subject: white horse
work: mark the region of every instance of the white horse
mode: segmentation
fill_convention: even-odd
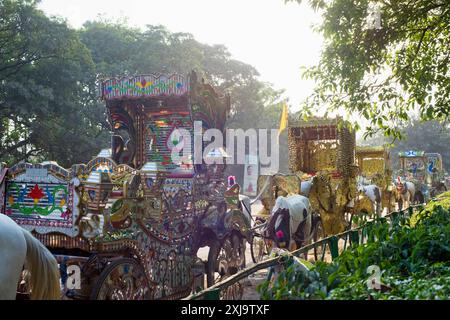
[[[374,206],[377,216],[380,217],[381,215],[381,192],[380,188],[376,185],[373,184],[369,185],[364,185],[360,184],[359,186],[358,184],[358,192],[365,194],[371,201]]]
[[[307,197],[300,195],[290,195],[292,196],[285,197],[281,196],[277,198],[271,213],[271,216],[268,228],[269,236],[272,232],[272,236],[278,245],[287,246],[290,251],[305,244],[311,240],[312,218],[312,212],[309,200]]]
[[[60,276],[57,261],[47,248],[27,231],[19,226],[11,219],[5,215],[0,214],[0,300],[11,300],[15,299],[20,278],[24,265],[30,275],[29,289],[31,289],[30,298],[35,299],[55,300],[60,298]]]
[[[401,181],[400,177],[398,177],[395,186],[395,197],[399,207],[399,211],[403,209],[403,205],[404,203],[404,208],[408,208],[409,207],[411,202],[414,201],[415,195],[416,192],[414,183],[408,181],[404,182]]]

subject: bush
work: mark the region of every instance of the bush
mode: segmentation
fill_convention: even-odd
[[[378,223],[373,225],[370,231],[371,236],[367,243],[349,248],[331,263],[318,262],[309,272],[302,273],[297,271],[293,264],[286,268],[272,284],[264,283],[258,288],[262,299],[450,299],[450,227],[448,223],[450,219],[450,206],[443,207],[442,204],[447,205],[450,195],[429,205],[418,214],[397,224]],[[368,267],[373,265],[378,266],[381,272],[381,288],[373,289],[368,287],[367,282],[369,275],[367,271]]]

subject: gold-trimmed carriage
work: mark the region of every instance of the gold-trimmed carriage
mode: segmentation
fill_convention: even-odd
[[[281,174],[270,176],[260,176],[258,180],[258,191],[263,207],[259,214],[263,217],[268,216],[278,196],[285,196],[289,194],[301,194],[308,197],[314,212],[319,214],[323,225],[324,233],[328,235],[340,233],[348,226],[344,213],[348,211],[348,206],[357,195],[356,184],[357,167],[355,163],[355,132],[351,130],[341,118],[332,119],[322,118],[312,118],[307,121],[299,120],[289,123],[288,132],[289,160],[289,167],[292,173],[287,175]]]
[[[37,164],[20,163],[9,168],[0,168],[0,212],[8,215],[24,228],[31,231],[56,256],[60,266],[65,295],[73,299],[178,299],[228,276],[245,266],[245,239],[250,237],[250,219],[226,199],[227,186],[223,176],[225,166],[221,155],[213,152],[207,155],[210,161],[195,163],[193,158],[179,155],[183,150],[192,155],[193,145],[194,122],[200,122],[202,129],[215,128],[223,131],[230,106],[230,97],[218,95],[213,87],[197,79],[197,75],[193,72],[186,77],[178,74],[168,75],[147,75],[108,79],[101,83],[102,98],[106,103],[109,121],[113,132],[111,150],[104,150],[88,164],[74,165],[67,170],[52,162]],[[81,282],[67,287],[71,271],[80,268]],[[207,262],[197,256],[199,247],[210,246]],[[228,298],[237,297],[243,292],[239,284],[228,291]],[[201,139],[201,152],[205,148]]]
[[[288,133],[289,157],[289,164],[290,170],[300,177],[312,177],[312,183],[308,195],[313,209],[320,214],[325,235],[330,235],[342,232],[348,227],[348,222],[345,217],[357,195],[356,183],[357,167],[355,160],[355,150],[356,138],[355,133],[342,118],[338,117],[334,119],[322,118],[312,118],[305,121],[301,119],[289,124]]]
[[[312,118],[307,121],[299,120],[290,122],[288,128],[289,164],[291,174],[278,174],[258,177],[258,195],[264,208],[257,215],[267,221],[278,197],[299,194],[308,197],[313,211],[311,229],[309,234],[303,235],[303,239],[308,239],[316,241],[325,236],[341,233],[351,224],[351,216],[356,207],[361,205],[357,198],[357,189],[356,185],[357,167],[355,163],[355,134],[342,119]],[[251,248],[253,259],[258,261],[259,253],[267,251],[263,242],[253,240]],[[314,247],[314,253],[316,257],[320,254],[320,248]]]
[[[379,187],[381,192],[381,208],[387,208],[389,213],[393,207],[392,167],[390,157],[390,153],[387,147],[381,146],[356,146],[356,156],[359,169],[359,183],[363,185],[368,184],[373,184]]]

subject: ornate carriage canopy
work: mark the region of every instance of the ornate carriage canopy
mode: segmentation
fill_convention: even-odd
[[[146,253],[143,261],[149,271],[148,279],[157,284],[160,291],[156,296],[165,296],[189,287],[193,276],[187,268],[194,260],[198,223],[199,218],[206,214],[216,225],[219,217],[218,208],[226,207],[223,196],[226,186],[221,183],[223,179],[222,168],[213,168],[207,165],[194,166],[194,126],[200,127],[201,131],[212,128],[223,131],[230,108],[230,96],[218,94],[212,86],[199,79],[194,71],[187,76],[155,74],[104,80],[101,86],[102,97],[106,104],[110,124],[113,131],[110,160],[120,166],[127,166],[134,169],[139,177],[138,181],[129,185],[123,197],[114,202],[111,208],[111,221],[114,228],[126,230],[130,228],[134,230],[132,236],[137,242],[140,249]],[[128,193],[136,189],[136,202]],[[132,212],[132,223],[127,223],[128,211]],[[117,169],[113,169],[111,180],[115,179]],[[173,157],[173,151],[180,154],[179,158]],[[103,210],[104,203],[100,203],[98,211]],[[201,141],[203,153],[206,142]],[[91,193],[95,192],[93,184]],[[203,224],[208,224],[207,218]]]
[[[212,86],[198,80],[195,72],[191,72],[187,77],[177,74],[168,75],[154,74],[131,77],[107,79],[101,83],[102,98],[106,101],[110,122],[114,133],[112,140],[112,159],[118,163],[124,163],[138,169],[148,162],[157,162],[163,164],[170,171],[192,165],[192,156],[180,159],[177,164],[172,162],[171,155],[171,150],[184,148],[188,154],[192,155],[194,122],[199,121],[204,129],[215,128],[223,131],[230,108],[230,100],[228,95],[219,95]],[[190,133],[191,138],[190,145],[179,133],[178,129],[182,129]]]
[[[406,178],[408,180],[414,180],[424,182],[426,178],[426,173],[427,175],[426,169],[427,159],[424,151],[420,151],[410,150],[411,151],[399,152],[399,156],[401,172]]]
[[[325,170],[340,175],[350,175],[355,164],[355,132],[347,127],[344,121],[339,117],[335,119],[321,118],[313,118],[306,121],[300,119],[293,123],[289,123],[288,134],[289,156],[289,165],[292,172],[302,172],[314,174],[315,172]]]
[[[377,174],[384,175],[385,171],[391,169],[390,163],[390,159],[388,150],[382,146],[358,146],[356,149],[356,156],[360,174],[370,178],[371,177]]]

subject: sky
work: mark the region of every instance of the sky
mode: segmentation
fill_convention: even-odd
[[[314,82],[301,79],[301,66],[312,66],[319,62],[323,38],[312,30],[311,25],[320,23],[320,15],[304,4],[291,3],[285,4],[283,0],[139,0],[78,0],[74,1],[58,0],[42,0],[39,7],[49,15],[65,18],[72,27],[80,28],[86,20],[95,20],[99,15],[111,19],[125,19],[129,25],[136,27],[144,27],[149,24],[154,25],[163,25],[173,32],[183,32],[190,33],[200,42],[208,44],[223,44],[228,48],[233,58],[254,66],[260,74],[260,80],[272,83],[275,89],[285,89],[284,98],[289,98],[290,111],[298,111],[301,102],[312,92]]]

